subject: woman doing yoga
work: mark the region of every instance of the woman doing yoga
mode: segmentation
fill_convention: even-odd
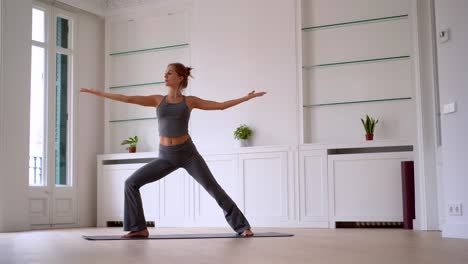
[[[247,236],[254,235],[247,220],[235,203],[221,187],[215,179],[204,160],[198,152],[188,133],[188,126],[191,110],[195,109],[208,110],[223,110],[234,106],[256,97],[262,96],[266,93],[253,91],[244,97],[223,102],[208,101],[194,96],[184,96],[181,91],[187,87],[191,69],[180,63],[173,63],[168,65],[164,78],[168,91],[168,95],[130,96],[103,92],[93,89],[81,88],[80,92],[89,93],[113,100],[149,107],[156,107],[160,140],[158,158],[148,163],[133,173],[125,182],[124,221],[124,231],[130,231],[122,237],[148,237],[149,233],[146,224],[139,189],[146,184],[159,180],[179,168],[184,168],[216,201],[223,211],[226,219],[231,228],[240,235]]]

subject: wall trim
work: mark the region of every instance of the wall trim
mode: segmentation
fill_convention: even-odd
[[[468,239],[468,223],[457,223],[453,224],[444,224],[442,228],[442,237],[447,238],[453,238]]]
[[[3,48],[2,44],[3,36],[3,25],[2,21],[4,16],[3,15],[3,10],[2,6],[3,4],[3,0],[0,0],[0,167],[4,168],[3,163],[4,139],[2,135],[5,135],[3,122],[4,118],[4,104],[3,100],[4,96],[3,89],[4,89],[3,80],[3,65],[2,61],[3,55]],[[0,176],[0,201],[1,199],[0,206],[0,232],[4,231],[3,230],[3,219],[4,203],[5,199],[1,195],[5,193],[3,190],[4,186],[2,176]]]
[[[414,151],[415,171],[416,215],[417,219],[415,229],[426,230],[439,230],[438,215],[438,206],[434,208],[434,203],[438,205],[437,182],[437,169],[434,161],[436,156],[437,136],[435,115],[437,110],[434,110],[436,104],[435,100],[434,67],[434,61],[432,57],[430,62],[425,62],[424,58],[429,55],[435,57],[433,43],[425,43],[426,32],[425,31],[426,23],[422,23],[421,20],[426,19],[430,20],[428,34],[432,34],[434,31],[432,20],[434,19],[432,16],[433,5],[426,3],[427,7],[420,0],[412,0],[411,5],[413,49],[413,64],[416,107],[417,125],[417,133]],[[430,17],[426,17],[422,12],[426,11],[426,7]],[[426,113],[428,107],[435,112]]]
[[[73,3],[66,3],[71,1],[63,0],[33,0],[33,2],[37,1],[38,2],[55,7],[60,8],[73,13],[78,13],[82,12],[101,17],[104,17],[104,9],[101,7],[97,5],[94,7],[90,4],[85,4],[83,0],[82,2],[84,3],[80,4],[76,1]]]

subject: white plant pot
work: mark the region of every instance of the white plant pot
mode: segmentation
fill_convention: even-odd
[[[242,147],[248,147],[249,145],[249,141],[248,139],[244,140],[245,139],[240,139],[239,142],[239,146]]]

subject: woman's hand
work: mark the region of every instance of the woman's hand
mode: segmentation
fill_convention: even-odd
[[[251,99],[257,97],[262,96],[266,94],[266,92],[257,92],[256,94],[254,89],[252,92],[251,92],[247,95],[248,99]]]
[[[98,90],[85,88],[81,88],[80,91],[80,92],[93,94],[98,96],[102,95],[102,92]]]

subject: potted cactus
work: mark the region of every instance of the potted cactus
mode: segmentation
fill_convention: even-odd
[[[366,114],[366,116],[365,121],[362,117],[361,120],[363,125],[366,133],[366,140],[373,140],[374,132],[375,127],[379,121],[379,119],[375,119]]]
[[[136,136],[132,137],[130,137],[127,139],[122,141],[121,144],[121,145],[125,145],[127,144],[130,146],[126,149],[128,149],[129,153],[134,153],[136,152],[136,148],[138,141],[138,137]]]

